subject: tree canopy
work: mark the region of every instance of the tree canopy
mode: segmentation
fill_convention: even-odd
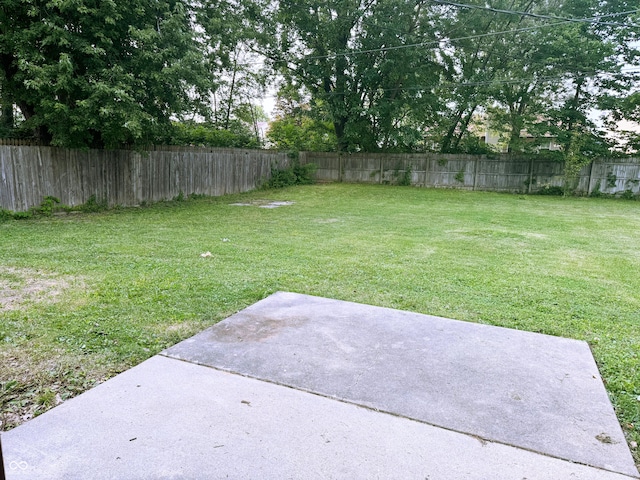
[[[279,88],[279,105],[297,104],[298,109],[279,109],[270,129],[271,144],[285,148],[313,148],[349,151],[416,151],[469,152],[485,150],[473,125],[479,123],[501,135],[509,151],[522,151],[536,147],[522,136],[555,138],[568,158],[586,158],[609,147],[592,116],[595,109],[613,113],[611,117],[637,120],[640,9],[625,0],[505,0],[456,2],[447,0],[136,0],[125,2],[86,0],[4,0],[0,8],[0,135],[9,135],[17,124],[53,145],[107,147],[165,141],[228,141],[254,135],[259,144],[260,99],[267,88]]]
[[[204,92],[210,90],[211,82],[196,39],[188,6],[178,0],[129,0],[125,2],[90,0],[4,0],[0,9],[0,79],[3,104],[14,104],[18,106],[27,127],[33,129],[41,140],[64,146],[111,146],[134,143],[149,143],[166,136],[172,116],[193,111]]]
[[[491,7],[477,1],[464,4],[440,0],[404,2],[389,0],[354,1],[340,0],[331,2],[295,3],[281,1],[271,19],[281,28],[275,41],[267,44],[267,54],[286,82],[299,82],[311,96],[318,115],[332,119],[341,150],[404,150],[437,149],[444,152],[476,151],[480,148],[470,126],[482,115],[485,125],[501,130],[511,151],[522,151],[527,145],[521,137],[523,131],[557,137],[567,152],[578,144],[594,146],[583,140],[600,136],[588,116],[604,95],[629,90],[637,77],[622,74],[623,62],[637,62],[637,49],[632,46],[638,35],[638,10],[629,12],[624,3],[583,0],[494,0]]]

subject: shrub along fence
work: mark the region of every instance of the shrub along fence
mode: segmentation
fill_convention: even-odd
[[[420,186],[532,193],[551,187],[563,186],[564,163],[538,156],[492,155],[358,153],[352,154],[300,152],[301,164],[312,163],[317,166],[316,178],[320,181],[334,181],[399,184]],[[575,180],[575,193],[589,195],[594,193],[640,195],[640,158],[625,159],[601,159],[584,166]]]
[[[272,166],[287,168],[291,161],[286,153],[260,150],[189,147],[154,147],[142,152],[130,150],[72,150],[52,147],[14,144],[10,145],[0,145],[0,209],[18,212],[40,205],[47,196],[56,197],[62,204],[73,207],[84,204],[91,199],[112,206],[131,206],[175,198],[181,195],[201,194],[215,196],[252,190],[256,188],[270,176]]]

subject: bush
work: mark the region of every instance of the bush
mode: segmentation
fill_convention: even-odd
[[[170,142],[173,145],[188,145],[227,148],[260,148],[260,143],[253,133],[244,125],[237,122],[228,130],[219,128],[209,123],[197,123],[191,122],[177,123],[173,123],[173,130]]]
[[[337,141],[334,127],[331,122],[316,120],[304,115],[298,118],[287,117],[278,119],[271,122],[267,134],[269,140],[275,149],[281,150],[304,151],[336,151],[337,147]]]
[[[58,198],[51,196],[46,196],[41,204],[37,207],[32,207],[31,211],[34,215],[47,216],[52,216],[53,212],[57,210],[60,204],[60,200]]]
[[[621,198],[627,200],[634,200],[636,197],[631,189],[627,189],[621,194]]]
[[[283,169],[278,169],[274,164],[271,168],[271,176],[262,186],[267,189],[274,188],[282,188],[295,185],[306,185],[315,183],[314,175],[317,168],[315,164],[309,164],[301,165],[296,159],[289,168]]]
[[[74,210],[90,213],[95,213],[107,210],[108,209],[108,205],[106,201],[98,201],[95,194],[89,197],[85,204],[79,206],[74,208]]]
[[[9,210],[0,209],[0,223],[8,221],[14,218],[12,212],[8,211]]]

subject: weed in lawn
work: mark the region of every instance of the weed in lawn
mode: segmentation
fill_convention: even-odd
[[[14,212],[12,215],[14,220],[26,220],[32,218],[33,214],[29,211],[24,211],[20,212]]]
[[[74,396],[104,380],[116,372],[104,367],[104,363],[99,356],[89,357],[78,357],[67,353],[59,349],[52,349],[42,344],[37,345],[30,342],[25,342],[18,346],[3,346],[0,350],[0,421],[2,430],[10,429],[42,413],[66,399]],[[82,365],[88,361],[94,362],[87,372]]]
[[[44,391],[39,394],[36,399],[36,404],[45,407],[50,407],[55,406],[56,402],[56,393],[49,389],[44,389]]]
[[[0,209],[0,223],[8,221],[13,219],[14,217],[12,213],[12,212],[9,211],[4,209]]]
[[[57,197],[47,196],[44,200],[39,207],[36,207],[30,210],[36,215],[51,216],[56,210],[60,206],[60,201]]]
[[[558,186],[545,185],[535,193],[539,195],[559,196],[563,196],[565,193],[564,187]]]

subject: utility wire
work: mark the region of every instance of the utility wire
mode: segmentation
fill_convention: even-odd
[[[371,49],[334,53],[325,55],[319,55],[307,56],[284,62],[293,63],[299,63],[303,61],[317,60],[337,58],[341,56],[348,57],[359,55],[399,50],[409,48],[424,47],[434,45],[438,45],[444,42],[453,42],[465,40],[471,40],[501,35],[511,34],[529,31],[561,25],[571,22],[587,22],[594,23],[597,19],[640,12],[640,9],[623,12],[610,14],[595,17],[579,19],[574,19],[559,17],[555,17],[562,20],[551,23],[495,32],[490,32],[461,37],[451,38],[444,38],[436,40]],[[265,63],[263,61],[241,63],[237,66],[248,66]],[[464,6],[464,4],[456,4],[442,0],[430,0],[436,3]],[[514,14],[525,14],[525,12],[505,11]],[[630,25],[618,24],[626,26],[636,26]]]
[[[560,20],[564,22],[568,22],[587,23],[620,27],[639,27],[635,24],[628,24],[616,22],[603,22],[599,19],[608,17],[626,15],[640,12],[640,9],[617,13],[613,14],[601,15],[595,17],[585,18],[576,18],[562,17],[553,15],[539,14],[529,12],[509,10],[499,9],[485,5],[487,6],[465,4],[453,2],[445,0],[428,0],[433,3],[458,7],[461,8],[481,10],[512,15],[525,16],[542,19]]]
[[[348,52],[335,53],[326,55],[308,56],[297,60],[311,60],[335,58],[341,56],[349,57],[349,56],[398,50],[402,49],[420,47],[439,44],[445,42],[452,42],[464,40],[470,40],[494,36],[535,30],[548,27],[556,26],[568,23],[566,20],[557,22],[509,30],[499,31],[454,38],[446,38],[425,42],[421,42],[373,49],[359,50]]]
[[[559,22],[540,26],[526,27],[518,29],[487,33],[455,38],[445,38],[437,40],[425,42],[421,42],[373,49],[361,50],[323,55],[303,57],[301,60],[306,60],[327,59],[342,56],[348,57],[348,56],[383,52],[424,46],[435,45],[448,41],[452,42],[455,41],[475,39],[511,33],[515,33],[537,29],[543,27],[548,27],[567,23],[565,22]]]
[[[427,86],[425,85],[417,85],[405,87],[401,87],[374,89],[378,92],[400,91],[412,91],[429,90],[434,88],[451,87],[470,87],[491,86],[508,85],[529,84],[535,82],[546,82],[563,80],[567,79],[566,75],[558,76],[542,77],[522,79],[498,79],[481,81],[455,82],[440,82],[436,84]],[[611,74],[616,75],[615,73],[594,71],[584,71],[575,73],[578,75],[588,75]],[[627,70],[621,73],[624,75],[629,74],[633,75],[640,74],[640,68],[632,70]],[[333,91],[327,93],[330,95],[342,95],[349,92],[337,92]]]
[[[496,32],[490,32],[463,37],[443,39],[433,41],[378,48],[375,49],[361,50],[324,55],[320,55],[303,57],[301,60],[311,60],[335,58],[342,56],[348,56],[373,53],[377,53],[402,49],[426,46],[439,44],[446,41],[450,42],[464,40],[470,40],[506,34],[528,31],[565,24],[573,21],[592,22],[604,17],[640,12],[640,8],[632,11],[581,19],[564,19],[561,17],[557,17],[560,21],[546,24]],[[430,0],[439,3],[447,3],[443,0]],[[511,12],[514,13],[522,14],[525,12]]]
[[[428,0],[434,3],[438,3],[444,5],[456,6],[462,8],[470,8],[491,11],[497,13],[504,13],[517,15],[521,15],[546,19],[561,20],[573,22],[580,22],[612,25],[613,26],[629,26],[636,27],[639,25],[629,24],[625,24],[613,22],[601,22],[600,19],[640,13],[640,9],[636,9],[627,11],[598,15],[593,17],[581,18],[577,18],[563,17],[545,14],[537,14],[529,12],[516,11],[505,9],[499,9],[492,7],[487,4],[483,6],[479,5],[468,4],[453,2],[446,0]],[[290,6],[286,9],[289,11],[309,13],[309,8],[304,6]]]

